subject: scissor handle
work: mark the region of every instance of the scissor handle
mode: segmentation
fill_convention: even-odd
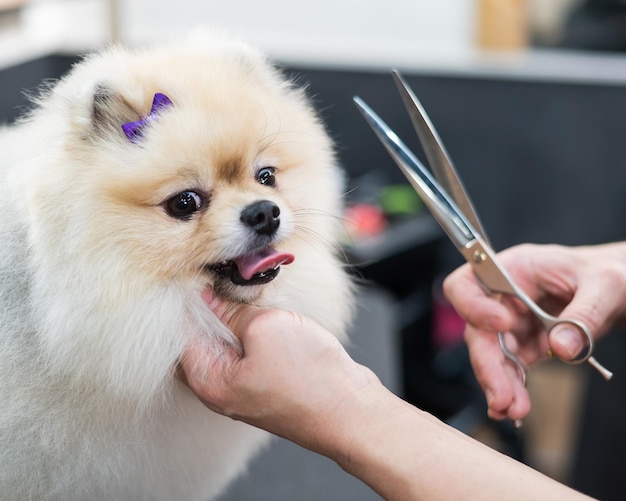
[[[535,314],[541,321],[549,336],[552,330],[559,325],[570,325],[577,329],[582,335],[585,344],[584,348],[575,358],[567,359],[559,357],[564,362],[575,365],[584,363],[592,356],[594,345],[593,337],[585,324],[579,321],[570,319],[563,319],[550,315],[544,312],[541,316],[537,311]]]
[[[534,315],[538,318],[549,336],[552,330],[559,325],[571,325],[581,333],[585,343],[584,349],[573,359],[561,359],[565,362],[575,365],[586,362],[592,355],[594,347],[594,340],[588,328],[583,322],[576,320],[556,317],[547,313],[539,307],[533,302],[527,302],[525,298],[519,297],[532,311]]]
[[[540,316],[539,312],[534,312],[541,321],[549,336],[550,332],[558,325],[568,324],[574,327],[582,333],[585,340],[586,340],[585,347],[574,359],[567,359],[559,357],[559,359],[566,363],[575,365],[587,362],[593,367],[607,380],[612,379],[613,373],[604,367],[592,356],[594,345],[593,337],[585,324],[578,320],[558,318],[548,314],[539,309],[542,313]]]
[[[570,364],[580,364],[586,361],[592,366],[607,380],[611,379],[612,372],[603,367],[592,355],[594,347],[593,337],[585,324],[576,320],[556,317],[547,313],[532,300],[523,290],[519,288],[506,271],[498,262],[493,249],[478,236],[467,244],[461,251],[465,258],[471,265],[478,278],[490,292],[513,295],[524,303],[542,324],[548,335],[552,329],[558,325],[569,324],[580,330],[586,340],[586,347],[580,354],[573,359],[559,359]],[[512,357],[505,352],[508,358]]]
[[[600,364],[592,355],[594,347],[594,340],[587,326],[582,322],[574,319],[560,318],[549,314],[541,308],[520,289],[513,283],[515,290],[515,294],[532,312],[542,324],[548,335],[556,326],[561,325],[568,324],[574,327],[580,331],[586,341],[584,349],[573,359],[558,358],[565,363],[576,365],[586,362],[596,369],[607,381],[612,378],[613,373]]]

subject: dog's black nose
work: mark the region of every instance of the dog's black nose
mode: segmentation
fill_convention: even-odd
[[[245,207],[241,213],[240,220],[245,224],[253,229],[256,233],[270,236],[274,234],[278,228],[280,223],[280,208],[273,202],[266,200],[262,200],[253,203]]]

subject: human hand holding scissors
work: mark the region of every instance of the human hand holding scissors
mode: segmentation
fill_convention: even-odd
[[[581,321],[553,316],[543,310],[515,283],[507,271],[499,262],[489,243],[480,221],[439,137],[418,100],[399,74],[394,71],[393,76],[433,171],[434,177],[401,141],[392,129],[385,124],[372,109],[359,98],[354,100],[365,118],[403,173],[472,269],[479,281],[490,294],[497,295],[502,294],[515,297],[524,304],[542,325],[547,336],[557,325],[566,325],[580,333],[583,348],[575,358],[561,358],[564,362],[576,364],[587,362],[597,370],[607,381],[613,375],[592,356],[594,345],[592,336],[587,326]],[[526,384],[526,370],[524,364],[508,346],[503,333],[498,331],[498,341],[503,354],[517,369],[522,385]]]
[[[585,347],[580,331],[567,324],[555,327],[547,338],[543,328],[530,311],[514,297],[503,295],[499,303],[486,295],[470,266],[466,264],[458,268],[446,278],[443,284],[445,295],[466,322],[465,337],[475,375],[487,398],[489,415],[495,419],[509,418],[516,420],[525,417],[530,409],[530,398],[527,390],[520,385],[518,373],[503,358],[494,332],[505,331],[507,344],[526,367],[546,358],[546,351],[558,358],[569,359],[582,352]],[[518,284],[533,300],[552,313],[563,317],[581,319],[597,340],[618,324],[625,324],[626,316],[626,241],[590,246],[576,246],[521,244],[498,253],[498,259]]]

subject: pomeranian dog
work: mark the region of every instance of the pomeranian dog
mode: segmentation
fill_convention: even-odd
[[[247,461],[268,439],[267,433],[209,411],[176,376],[177,364],[189,342],[213,342],[216,357],[234,338],[202,301],[201,293],[208,287],[224,300],[303,312],[342,338],[351,315],[352,286],[337,251],[341,228],[343,177],[337,167],[331,140],[303,92],[255,50],[237,41],[214,35],[197,36],[177,44],[136,51],[112,48],[86,58],[56,84],[43,91],[26,117],[0,134],[0,217],[0,499],[201,500],[215,498],[245,467]]]

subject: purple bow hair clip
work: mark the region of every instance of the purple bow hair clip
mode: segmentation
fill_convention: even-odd
[[[131,122],[123,124],[122,128],[125,134],[131,143],[138,143],[143,137],[143,130],[145,126],[154,121],[155,121],[161,111],[166,108],[173,105],[172,101],[164,94],[160,93],[155,93],[150,113],[138,121]]]

